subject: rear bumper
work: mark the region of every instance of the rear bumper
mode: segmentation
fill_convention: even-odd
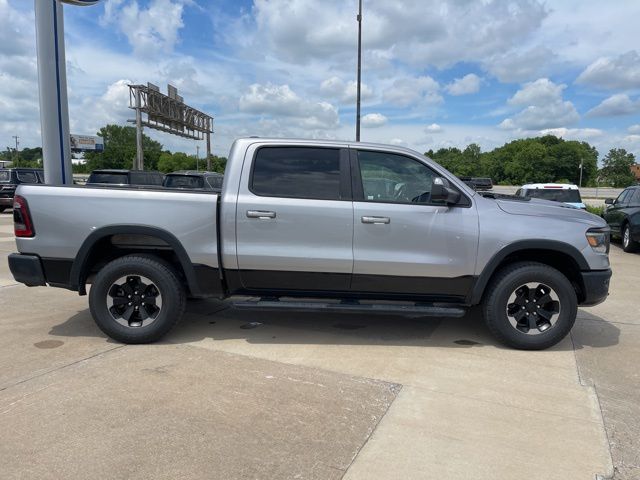
[[[43,268],[40,257],[33,255],[11,253],[8,258],[9,267],[15,280],[28,286],[42,286],[46,285],[46,281]]]
[[[0,197],[0,206],[7,207],[12,207],[13,205],[13,197]]]
[[[580,306],[594,306],[604,301],[608,295],[610,279],[612,275],[611,269],[606,270],[586,271],[581,272],[582,281],[583,287],[584,299],[580,302]]]
[[[8,258],[10,269],[15,280],[28,286],[42,286],[47,285],[74,290],[78,289],[71,286],[70,277],[70,272],[73,262],[72,260],[64,259],[41,258],[37,255],[29,254],[11,253]]]

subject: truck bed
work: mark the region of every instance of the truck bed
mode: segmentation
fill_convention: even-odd
[[[16,238],[18,250],[23,253],[38,253],[42,258],[74,259],[89,234],[101,228],[121,225],[124,218],[128,225],[163,229],[175,236],[183,246],[192,263],[218,268],[216,228],[218,195],[214,192],[196,191],[182,191],[167,189],[149,189],[71,186],[24,185],[19,187],[19,194],[26,196],[36,230],[46,231],[46,235],[36,235],[32,238]]]

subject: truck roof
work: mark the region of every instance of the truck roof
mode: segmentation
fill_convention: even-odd
[[[577,190],[579,189],[577,185],[573,184],[549,183],[536,183],[532,184],[527,184],[520,187],[523,189],[564,189]]]
[[[299,143],[303,146],[317,145],[324,146],[354,147],[391,150],[402,151],[409,153],[425,156],[421,152],[397,145],[368,142],[357,142],[354,140],[333,140],[319,139],[287,138],[265,137],[250,136],[238,138],[234,143],[241,143],[245,144],[258,143],[276,143],[294,144]]]

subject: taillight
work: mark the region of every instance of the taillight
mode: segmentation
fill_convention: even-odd
[[[15,237],[34,237],[35,232],[31,218],[26,200],[22,196],[16,195],[14,198],[13,206],[14,226]]]

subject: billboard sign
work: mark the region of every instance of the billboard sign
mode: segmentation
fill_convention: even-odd
[[[70,134],[70,140],[71,150],[75,152],[92,151],[104,151],[104,143],[102,138],[97,136],[91,136]]]

